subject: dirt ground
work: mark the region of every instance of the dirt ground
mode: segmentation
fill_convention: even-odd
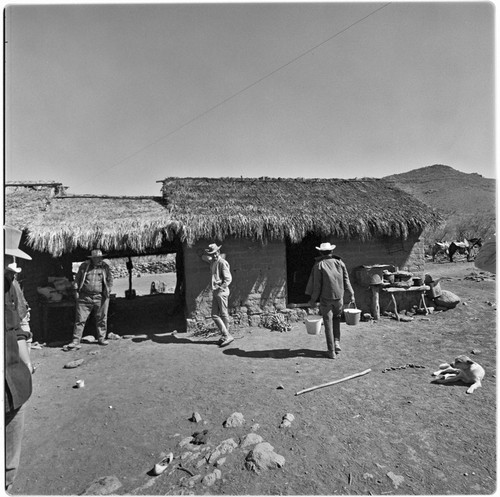
[[[458,308],[400,323],[388,318],[352,326],[342,323],[342,358],[327,360],[325,336],[308,335],[302,322],[295,324],[289,333],[272,332],[261,327],[235,330],[236,341],[224,350],[216,346],[217,337],[197,338],[178,332],[182,322],[178,316],[168,316],[168,294],[119,301],[112,319],[114,333],[133,336],[111,342],[107,348],[87,343],[77,352],[65,352],[54,346],[32,351],[33,361],[38,367],[34,377],[34,393],[28,404],[21,468],[12,493],[26,495],[73,495],[85,492],[93,481],[105,476],[115,476],[122,485],[112,493],[123,495],[227,494],[232,495],[395,495],[492,494],[496,488],[496,283],[489,273],[480,274],[469,262],[427,264],[427,273],[445,278],[440,285],[463,299]],[[189,462],[178,442],[198,431],[208,429],[208,446],[212,449],[230,437],[237,442],[259,424],[256,432],[286,459],[283,468],[254,473],[245,469],[244,462],[249,449],[236,448],[219,468],[223,477],[208,487],[199,479],[189,488],[190,475],[178,465],[202,477],[215,469],[207,463],[196,465],[202,456]],[[447,386],[431,383],[431,374],[440,365],[465,352],[487,370],[482,388],[467,396],[465,385]],[[295,392],[369,369],[371,373],[342,383],[296,396]],[[176,458],[161,476],[151,476],[153,465],[171,450]],[[242,427],[225,428],[222,423],[234,412],[242,413],[246,421]],[[296,416],[289,429],[278,427],[286,412]],[[64,369],[66,362],[82,358],[85,362],[77,369]],[[409,364],[425,367],[382,371]],[[76,379],[85,379],[85,388],[74,388]],[[201,414],[202,422],[189,421],[194,412]]]

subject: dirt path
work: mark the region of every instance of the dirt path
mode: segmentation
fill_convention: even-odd
[[[145,309],[138,313],[129,300],[115,331],[133,338],[114,341],[107,347],[86,345],[78,352],[68,353],[49,347],[31,352],[38,369],[34,377],[34,394],[28,406],[21,470],[12,493],[27,495],[78,495],[99,477],[115,476],[122,485],[115,493],[140,495],[219,494],[236,495],[419,494],[489,494],[496,489],[496,321],[495,282],[491,279],[465,279],[475,271],[470,263],[428,264],[432,275],[446,277],[440,285],[463,298],[457,309],[401,323],[385,318],[374,324],[342,325],[342,358],[332,361],[325,358],[325,336],[306,335],[303,323],[295,324],[289,333],[270,332],[266,329],[248,328],[236,331],[237,340],[225,350],[217,348],[214,337],[202,340],[175,333],[180,321],[164,312],[167,296],[144,298]],[[214,470],[214,465],[195,466],[201,457],[179,459],[187,452],[178,442],[202,429],[208,429],[208,445],[212,450],[224,439],[240,440],[258,422],[256,432],[287,460],[283,468],[255,473],[243,469],[248,449],[236,448],[219,469],[223,475],[212,487],[201,484],[201,478]],[[484,386],[471,395],[466,395],[464,386],[441,386],[430,383],[432,370],[464,352],[486,367]],[[296,397],[296,391],[368,369],[371,374]],[[157,478],[148,474],[156,462],[171,450],[176,458],[170,469]],[[243,413],[245,426],[225,429],[222,424],[233,412]],[[180,463],[200,478],[189,488],[189,473],[172,468]],[[296,416],[290,428],[278,428],[285,413]],[[84,362],[78,369],[63,369],[66,362],[83,357]],[[383,373],[384,369],[412,363],[426,368],[405,368]],[[188,420],[195,410],[203,417],[199,425]],[[84,389],[73,388],[76,379],[85,379]]]

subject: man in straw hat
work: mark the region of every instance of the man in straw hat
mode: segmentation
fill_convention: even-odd
[[[350,296],[350,302],[354,304],[354,292],[350,282],[346,266],[339,257],[333,255],[333,251],[336,246],[326,242],[315,248],[320,252],[321,256],[317,259],[310,276],[305,293],[311,296],[310,298],[309,305],[314,306],[319,297],[320,301],[320,311],[323,319],[327,344],[327,356],[332,359],[341,352],[340,341],[340,320],[343,308],[344,293],[347,292]]]
[[[18,248],[22,232],[12,227],[4,226],[5,242],[4,269],[4,292],[5,376],[5,489],[10,491],[18,470],[21,451],[21,443],[24,426],[24,405],[30,397],[32,392],[32,383],[31,376],[34,371],[30,361],[27,340],[31,338],[31,333],[21,328],[19,292],[15,288],[15,276],[20,270],[13,258],[31,260],[30,256]]]
[[[107,330],[107,318],[109,303],[109,299],[113,283],[113,279],[110,266],[103,259],[103,252],[99,249],[93,249],[87,261],[81,264],[73,282],[73,287],[75,292],[76,304],[76,314],[73,335],[73,341],[65,347],[68,349],[75,349],[80,347],[80,343],[86,323],[92,311],[95,311],[98,337],[98,344],[103,345],[107,345],[110,343],[106,340]]]
[[[228,306],[229,286],[232,280],[229,263],[225,259],[221,257],[220,252],[221,247],[212,242],[206,250],[204,259],[210,262],[211,280],[211,285],[213,293],[212,308],[212,318],[216,324],[222,335],[222,337],[219,342],[219,347],[224,347],[230,344],[235,339],[229,332],[229,319]]]

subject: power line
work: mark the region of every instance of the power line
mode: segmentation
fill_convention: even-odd
[[[116,167],[147,149],[171,136],[216,109],[272,76],[283,69],[294,63],[298,60],[352,28],[391,4],[393,2],[387,2],[380,7],[349,25],[328,38],[275,69],[269,73],[246,86],[230,96],[185,122],[173,130],[151,142],[120,160],[97,174],[93,175],[93,178],[97,177],[110,170]],[[80,184],[89,183],[88,181]]]

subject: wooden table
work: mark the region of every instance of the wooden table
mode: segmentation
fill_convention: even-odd
[[[372,313],[375,320],[380,319],[380,292],[382,292],[390,294],[394,308],[396,317],[399,322],[400,319],[397,308],[396,295],[405,292],[418,292],[420,295],[419,304],[422,303],[427,315],[428,311],[425,301],[425,293],[431,288],[426,285],[406,287],[393,287],[385,283],[380,283],[382,284],[371,285],[372,293]]]

